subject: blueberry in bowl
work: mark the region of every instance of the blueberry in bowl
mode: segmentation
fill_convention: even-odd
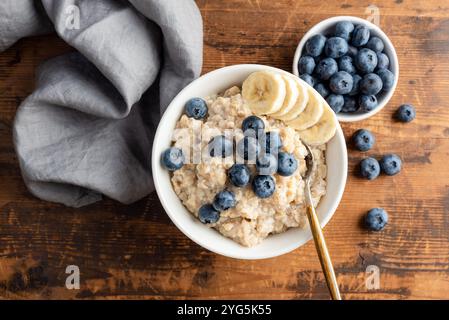
[[[391,41],[379,27],[364,19],[348,16],[338,16],[321,21],[310,29],[302,38],[295,53],[293,64],[293,73],[307,82],[315,85],[315,89],[328,103],[337,115],[338,120],[346,122],[363,120],[379,112],[391,98],[396,87],[399,75],[399,66],[395,49]],[[342,71],[353,77],[351,82],[346,75],[342,76]],[[312,57],[316,66],[313,70]],[[302,67],[307,60],[307,68]],[[346,99],[347,95],[355,99]],[[342,105],[342,99],[348,103]]]

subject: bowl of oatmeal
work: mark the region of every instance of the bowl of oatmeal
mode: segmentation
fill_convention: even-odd
[[[245,120],[255,116],[254,111],[242,96],[242,84],[252,73],[266,70],[289,78],[294,76],[277,68],[260,65],[235,65],[216,70],[202,76],[183,89],[170,104],[160,121],[153,144],[152,163],[153,178],[158,196],[166,212],[177,227],[193,241],[209,250],[225,256],[242,259],[259,259],[273,257],[287,253],[303,245],[312,237],[309,229],[304,206],[304,183],[302,176],[305,170],[305,158],[307,151],[302,141],[306,136],[297,130],[299,123],[280,120],[269,115],[256,115],[263,128],[264,135],[270,133],[279,139],[279,169],[262,176],[257,173],[261,166],[256,158],[253,163],[248,155],[238,152],[241,144],[249,149],[251,138],[260,140],[256,132],[256,137],[249,137],[240,129],[245,126]],[[344,136],[337,121],[334,136],[326,143],[312,146],[317,165],[312,185],[312,197],[322,226],[326,225],[337,208],[345,187],[347,171],[347,152]],[[186,103],[195,97],[200,97],[207,105],[207,115],[201,114],[201,108],[186,114]],[[241,175],[232,176],[231,172],[244,165],[250,180],[239,186]],[[183,165],[177,166],[176,160],[180,156],[166,151],[178,150],[182,153]],[[235,152],[227,153],[226,142],[230,142]],[[223,137],[218,140],[220,148],[211,148],[211,142],[216,142],[218,137]],[[164,156],[172,159],[168,171]],[[284,116],[289,113],[280,110],[275,113]],[[281,171],[281,162],[290,164]],[[295,160],[293,169],[289,157]],[[223,207],[218,211],[217,206]]]

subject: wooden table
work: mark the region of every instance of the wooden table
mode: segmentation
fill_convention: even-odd
[[[54,35],[21,40],[0,56],[0,298],[127,298],[176,299],[180,298],[327,299],[328,294],[313,243],[309,243],[291,253],[277,258],[260,261],[238,261],[213,254],[194,244],[177,229],[165,214],[155,193],[128,207],[108,200],[80,209],[74,209],[38,200],[27,191],[22,180],[12,142],[12,123],[18,104],[33,91],[35,68],[47,58],[72,50]],[[392,100],[382,112],[368,120],[355,124],[342,123],[347,138],[358,128],[366,128],[375,132],[377,144],[368,154],[376,156],[389,152],[398,153],[405,162],[403,171],[395,177],[382,177],[370,182],[356,178],[356,165],[366,154],[349,150],[349,177],[343,200],[325,232],[344,299],[372,299],[449,298],[449,2],[435,0],[419,1],[376,1],[380,11],[380,25],[395,44],[399,56],[401,72],[398,87]],[[290,71],[295,47],[305,32],[314,24],[327,17],[338,15],[366,16],[367,1],[327,1],[323,2],[242,0],[214,1],[200,0],[198,4],[204,19],[204,72],[228,65],[242,63],[257,63],[270,65]],[[391,221],[383,232],[369,233],[360,227],[362,215],[369,209],[377,206],[387,208]],[[417,108],[417,119],[408,125],[392,121],[392,114],[399,105],[406,102],[413,103]],[[81,273],[81,290],[65,289],[66,265],[78,265]],[[380,289],[370,290],[365,285],[366,269],[371,264],[380,269]]]

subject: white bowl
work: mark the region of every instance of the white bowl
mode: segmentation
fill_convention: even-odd
[[[181,91],[173,100],[163,115],[158,127],[154,140],[152,152],[152,169],[154,182],[158,196],[165,210],[173,222],[185,235],[198,244],[211,251],[225,256],[242,259],[259,259],[273,257],[287,253],[301,246],[311,239],[311,234],[308,228],[302,229],[297,228],[291,229],[284,233],[270,236],[259,245],[251,248],[245,247],[223,236],[217,231],[204,225],[185,208],[173,189],[169,172],[161,166],[161,153],[172,145],[171,135],[176,123],[184,111],[184,105],[191,97],[203,97],[222,92],[235,84],[240,86],[251,72],[267,69],[283,73],[288,73],[276,68],[260,65],[245,64],[225,67],[206,74],[195,80]],[[335,137],[328,143],[326,156],[328,160],[327,193],[321,200],[317,208],[317,213],[323,227],[329,221],[338,206],[344,190],[347,174],[347,153],[345,139],[340,126],[338,126]]]
[[[386,34],[376,25],[364,19],[351,16],[336,16],[322,21],[312,27],[302,38],[298,45],[294,56],[292,69],[294,74],[299,77],[298,66],[298,62],[301,56],[304,47],[307,40],[314,35],[319,34],[323,34],[325,35],[331,33],[337,22],[344,21],[350,21],[355,25],[359,24],[364,25],[370,29],[371,34],[380,38],[384,43],[385,47],[384,52],[388,57],[390,61],[389,69],[395,76],[395,80],[392,88],[387,93],[383,92],[377,96],[378,100],[378,106],[372,111],[364,113],[358,112],[351,114],[346,114],[340,113],[336,115],[340,122],[352,122],[366,119],[372,116],[378,112],[386,105],[393,95],[396,88],[399,76],[399,64],[397,55],[394,46]]]

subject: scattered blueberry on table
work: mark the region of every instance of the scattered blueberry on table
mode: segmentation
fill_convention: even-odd
[[[218,222],[218,221],[220,217],[220,212],[215,209],[211,204],[206,204],[202,206],[201,206],[198,212],[198,217],[201,222],[205,224],[212,224]]]
[[[172,147],[165,150],[162,155],[162,163],[165,168],[170,171],[174,171],[179,169],[184,165],[185,159],[185,158],[181,149],[174,147]]]
[[[291,176],[296,170],[298,166],[297,160],[294,158],[293,154],[285,152],[280,152],[278,155],[278,174],[282,176]]]
[[[273,177],[269,175],[258,175],[253,178],[252,185],[253,190],[256,195],[261,198],[267,198],[271,196],[274,192],[276,187],[275,181]]]
[[[317,91],[329,104],[335,113],[369,112],[378,107],[379,95],[388,92],[393,88],[395,81],[395,75],[389,70],[390,60],[385,52],[385,45],[381,38],[371,34],[370,29],[363,25],[355,25],[349,21],[341,21],[335,24],[334,30],[328,34],[318,34],[311,37],[306,41],[302,55],[298,63],[299,77],[314,87]],[[348,96],[354,97],[354,99],[344,99]]]
[[[380,166],[383,172],[388,175],[390,176],[398,174],[401,170],[402,165],[402,161],[398,155],[394,154],[387,154],[382,157],[380,161]]]
[[[233,185],[238,187],[242,187],[246,186],[249,182],[251,176],[249,168],[244,164],[234,164],[228,171],[228,176],[230,180]]]
[[[397,119],[402,122],[409,122],[416,118],[416,113],[415,109],[412,105],[408,104],[402,104],[397,110],[395,114],[396,119]]]
[[[370,150],[373,146],[375,142],[375,140],[374,136],[369,130],[363,129],[359,129],[353,134],[352,139],[354,145],[357,150],[362,151],[366,151]]]
[[[207,104],[203,99],[199,98],[193,98],[189,100],[188,100],[185,106],[185,112],[187,116],[198,120],[201,119],[205,118],[208,112],[208,109]]]
[[[216,195],[212,204],[213,208],[218,211],[222,211],[235,207],[236,203],[236,201],[235,194],[231,191],[227,190],[223,190],[217,194]]]
[[[375,231],[379,231],[383,229],[386,225],[388,222],[388,215],[386,211],[384,209],[380,208],[374,208],[370,210],[369,210],[366,215],[364,220],[365,224],[366,227],[370,230]]]
[[[370,157],[363,159],[360,163],[360,173],[362,177],[368,179],[368,180],[372,180],[378,177],[380,173],[380,167],[379,163],[376,159]]]

